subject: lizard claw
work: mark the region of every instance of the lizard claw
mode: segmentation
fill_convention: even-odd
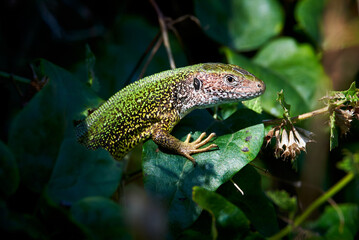
[[[204,131],[195,141],[191,142],[190,143],[191,135],[192,134],[188,134],[186,140],[182,143],[184,143],[180,151],[180,154],[184,156],[193,163],[194,166],[198,165],[197,164],[191,154],[206,152],[219,147],[215,144],[212,144],[204,148],[199,148],[201,147],[209,142],[212,138],[216,136],[215,133],[211,133],[208,137],[203,140],[202,139],[207,135]]]

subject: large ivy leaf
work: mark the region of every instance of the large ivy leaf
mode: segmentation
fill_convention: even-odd
[[[262,239],[259,234],[252,233],[250,227],[250,222],[242,211],[236,206],[217,193],[207,190],[201,187],[195,186],[193,189],[193,200],[201,207],[207,211],[212,215],[212,234],[214,238],[225,239],[244,239],[250,236],[252,240],[255,235],[257,237],[254,239]]]
[[[73,120],[81,118],[79,113],[84,111],[87,108],[93,107],[99,104],[100,100],[92,91],[89,87],[79,81],[71,74],[65,70],[46,61],[41,61],[42,73],[49,78],[48,83],[26,106],[14,119],[11,126],[9,136],[9,146],[17,159],[22,180],[26,186],[35,191],[41,191],[43,187],[48,181],[64,136],[74,136],[73,124]]]
[[[329,81],[319,60],[311,46],[307,44],[298,44],[294,39],[288,38],[282,38],[273,41],[260,50],[254,59],[255,63],[265,67],[274,71],[286,79],[286,83],[291,84],[302,98],[302,105],[303,103],[310,109],[317,105],[317,98],[321,97],[325,93],[329,86]]]
[[[5,144],[1,141],[0,142],[0,195],[3,196],[9,196],[13,194],[16,190],[19,184],[19,173],[17,163],[13,154]]]
[[[281,108],[275,101],[278,92],[283,89],[286,96],[289,95],[288,102],[292,107],[292,114],[295,115],[314,109],[318,103],[318,98],[324,95],[329,86],[329,80],[324,71],[313,49],[307,44],[298,44],[294,39],[288,38],[281,38],[271,42],[262,48],[255,57],[253,61],[250,61],[244,57],[235,53],[228,49],[225,49],[225,53],[230,63],[236,64],[246,69],[254,74],[265,82],[267,86],[266,91],[262,97],[263,109],[278,117],[282,114]]]
[[[152,141],[148,141],[144,144],[143,157],[143,167],[145,188],[164,202],[168,209],[169,221],[173,233],[188,226],[195,221],[202,210],[192,201],[192,186],[200,186],[211,191],[216,190],[219,186],[227,181],[238,171],[255,158],[261,147],[263,141],[264,131],[263,124],[259,124],[245,128],[233,133],[225,135],[220,134],[213,142],[219,146],[219,150],[194,155],[198,164],[195,168],[191,162],[180,156],[164,153],[158,150],[156,144]],[[223,123],[219,122],[210,128],[213,129],[218,129],[223,127],[216,127],[217,124],[230,128],[236,118],[231,118]],[[192,119],[192,123],[201,123],[201,119]],[[237,126],[231,128],[240,128],[241,124],[241,120],[237,120]],[[194,136],[194,138],[198,137],[200,133],[198,131]],[[252,119],[253,125],[256,119]],[[180,128],[175,132],[179,133]]]
[[[279,231],[277,220],[276,213],[272,204],[263,192],[261,185],[261,180],[260,176],[255,169],[251,166],[246,166],[239,172],[233,177],[233,181],[239,186],[244,193],[244,195],[237,191],[234,185],[229,182],[225,184],[218,189],[218,192],[222,195],[229,201],[241,209],[249,220],[256,230],[262,234],[267,237],[271,236]]]
[[[120,181],[122,173],[122,165],[120,162],[116,162],[107,151],[103,150],[89,151],[83,146],[77,143],[75,139],[69,138],[71,139],[65,139],[61,147],[58,158],[49,182],[47,189],[48,195],[56,202],[71,204],[85,197],[92,196],[101,196],[110,197],[115,191]]]
[[[108,199],[101,197],[89,197],[81,200],[74,204],[71,208],[71,213],[74,219],[85,227],[86,231],[91,238],[92,239],[130,239],[129,234],[126,229],[127,225],[124,224],[123,218],[123,212],[120,206],[114,202]]]
[[[302,0],[298,2],[295,11],[295,16],[301,28],[318,44],[320,44],[322,39],[322,28],[321,28],[324,9],[326,0]]]
[[[239,1],[235,0],[225,0],[221,1],[213,0],[195,0],[195,8],[196,14],[200,21],[203,28],[209,36],[224,45],[237,50],[252,50],[257,48],[274,36],[276,36],[281,30],[283,26],[283,12],[277,0],[243,0]]]

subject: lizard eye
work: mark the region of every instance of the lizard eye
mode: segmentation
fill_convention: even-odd
[[[234,83],[238,80],[237,79],[235,76],[231,75],[229,75],[225,76],[225,78],[226,83],[228,83],[230,85],[236,84]]]
[[[202,83],[198,78],[194,78],[193,83],[195,89],[197,92],[200,88],[202,84]]]

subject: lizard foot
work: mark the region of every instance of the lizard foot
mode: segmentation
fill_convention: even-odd
[[[214,148],[218,148],[217,144],[212,144],[204,148],[199,148],[201,147],[209,142],[212,138],[216,136],[215,133],[211,133],[208,137],[203,140],[202,139],[207,135],[204,131],[195,141],[191,142],[190,143],[191,135],[192,134],[188,134],[186,140],[184,141],[182,146],[180,150],[180,154],[184,156],[188,159],[195,165],[197,164],[195,160],[191,155],[192,154],[206,152]]]

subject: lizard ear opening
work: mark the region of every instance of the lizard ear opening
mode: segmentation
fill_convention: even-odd
[[[193,85],[196,91],[197,91],[201,88],[202,84],[202,80],[201,82],[198,78],[194,78],[193,83]]]

